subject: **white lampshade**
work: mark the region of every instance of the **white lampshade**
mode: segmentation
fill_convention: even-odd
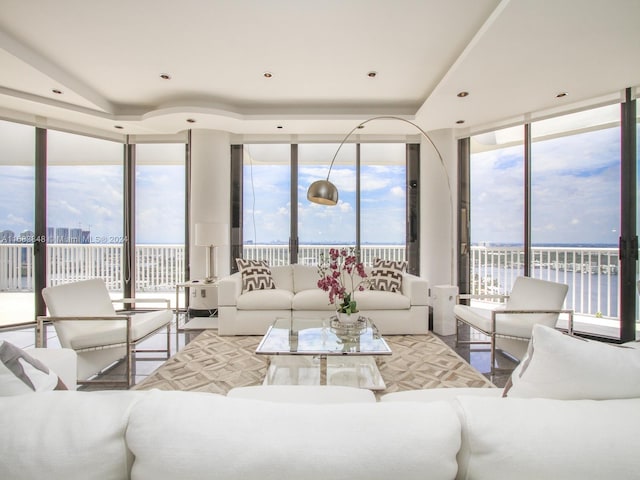
[[[218,223],[197,223],[195,226],[195,244],[198,246],[218,246],[227,245],[229,241],[229,231],[228,224]]]

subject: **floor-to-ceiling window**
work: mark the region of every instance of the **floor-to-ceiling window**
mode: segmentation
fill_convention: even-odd
[[[298,224],[300,248],[300,263],[316,263],[319,253],[331,246],[356,246],[356,216],[356,144],[344,144],[340,150],[331,171],[329,180],[336,185],[339,193],[338,205],[330,207],[309,202],[306,197],[307,189],[312,182],[327,177],[330,163],[338,148],[338,144],[299,144],[298,149],[298,160],[299,170],[298,183],[299,201]]]
[[[2,148],[0,154],[0,327],[10,325],[34,322],[34,299],[32,262],[33,258],[35,200],[34,202],[35,179],[35,127],[4,121],[0,121],[0,144]]]
[[[139,166],[135,173],[138,211],[130,212],[136,221],[139,256],[137,265],[131,263],[136,256],[134,249],[128,254],[124,232],[125,186],[125,145],[119,140],[109,140],[0,121],[0,137],[2,148],[0,159],[0,207],[3,211],[0,222],[0,328],[25,323],[33,324],[35,319],[36,287],[34,279],[47,280],[47,286],[95,277],[103,278],[114,297],[121,297],[126,280],[125,261],[135,266],[138,292],[142,297],[146,291],[163,292],[170,299],[175,299],[175,284],[185,278],[185,143],[137,145]],[[34,246],[46,245],[46,264],[35,264]],[[33,345],[34,337],[32,328],[26,333],[29,337],[21,346]],[[46,224],[41,235],[35,235],[38,220],[43,224],[46,216]]]
[[[287,144],[248,144],[243,147],[243,250],[245,258],[267,260],[270,265],[282,265],[289,264],[289,243],[291,215],[291,169],[290,164],[291,146]]]
[[[135,180],[135,289],[137,298],[148,294],[156,298],[160,297],[175,300],[175,284],[184,281],[185,263],[184,250],[185,236],[185,145],[180,143],[162,143],[144,144],[135,144],[135,158],[136,167]]]
[[[123,250],[123,177],[122,143],[52,130],[47,130],[47,237],[48,253],[47,270],[48,286],[97,277],[104,279],[110,291],[123,291],[121,269]]]
[[[406,227],[407,223],[406,202],[406,144],[377,143],[373,144],[344,144],[340,150],[330,174],[330,181],[337,186],[339,193],[338,205],[331,207],[312,203],[306,199],[307,189],[312,182],[327,177],[330,163],[338,148],[338,144],[255,145],[249,144],[243,146],[242,215],[243,248],[245,257],[266,260],[272,265],[289,263],[291,259],[289,248],[296,248],[297,263],[316,264],[321,254],[336,246],[352,247],[359,246],[363,261],[370,265],[375,257],[400,260],[405,258]],[[293,186],[290,179],[298,181]]]
[[[534,122],[530,124],[478,135],[471,138],[470,184],[472,258],[471,266],[473,293],[504,293],[509,291],[514,274],[523,274],[569,284],[566,307],[575,310],[576,331],[617,338],[620,332],[618,239],[621,225],[621,150],[620,105],[616,104]],[[503,244],[517,245],[518,254],[512,257]],[[530,252],[528,271],[525,272],[524,251]],[[529,127],[531,133],[528,145],[523,140]],[[529,168],[523,159],[530,148]],[[501,281],[504,270],[514,270]],[[530,195],[526,195],[526,185],[530,185]]]
[[[524,132],[522,126],[499,130],[471,137],[470,180],[470,240],[471,246],[470,271],[470,291],[474,294],[485,293],[499,294],[509,293],[516,277],[524,274],[524,217],[524,184],[523,179],[524,157]]]
[[[617,328],[618,306],[618,255],[617,246],[620,233],[620,151],[620,106],[617,104],[532,123],[531,166],[531,245],[534,253],[531,276],[569,284],[566,306],[596,321],[590,322],[589,330],[597,332],[596,328],[600,323]]]
[[[363,260],[370,265],[375,257],[405,260],[405,252],[407,216],[406,161],[406,144],[392,143],[379,144],[360,144],[360,202],[361,218],[360,223],[362,252],[366,254]]]

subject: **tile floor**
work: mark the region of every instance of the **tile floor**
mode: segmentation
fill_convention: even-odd
[[[490,354],[487,346],[481,345],[465,345],[455,346],[455,335],[439,337],[477,370],[490,379]],[[135,383],[139,383],[167,360],[158,353],[137,353],[135,363]],[[0,339],[5,339],[23,348],[33,347],[35,343],[33,329],[25,329],[16,331],[0,332]],[[202,330],[188,330],[180,329],[176,336],[175,325],[172,327],[171,356],[180,350],[199,334]],[[497,387],[503,387],[516,363],[507,356],[498,354],[498,365],[506,370],[496,373],[492,381]],[[139,348],[163,348],[166,343],[166,332],[156,334],[141,344]],[[120,363],[101,376],[102,379],[119,380],[124,379],[124,365]],[[60,347],[53,328],[49,327],[47,331],[48,347]],[[81,387],[85,390],[100,389],[96,387]]]

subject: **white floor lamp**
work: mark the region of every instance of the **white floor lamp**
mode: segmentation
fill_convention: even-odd
[[[228,225],[220,223],[197,223],[195,226],[195,244],[198,246],[203,246],[207,247],[206,269],[206,273],[205,280],[207,284],[217,280],[217,276],[216,247],[228,244],[229,232]]]

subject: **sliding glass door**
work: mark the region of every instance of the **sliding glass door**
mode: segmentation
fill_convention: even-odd
[[[338,187],[339,196],[338,205],[331,207],[312,203],[306,199],[306,191],[312,182],[327,177],[330,162],[337,150],[339,144],[299,144],[298,149],[299,182],[297,188],[300,197],[298,215],[299,215],[298,228],[300,242],[299,253],[299,263],[315,264],[320,254],[335,246],[356,246],[357,211],[356,156],[356,144],[343,144],[330,175],[330,181]]]
[[[531,166],[531,210],[533,263],[532,276],[568,284],[569,288],[566,306],[580,313],[576,326],[577,330],[604,336],[617,337],[619,332],[618,307],[618,285],[619,262],[617,245],[620,234],[620,191],[621,179],[620,106],[616,104],[547,120],[532,123]]]
[[[340,150],[330,174],[330,181],[337,186],[339,193],[338,205],[331,207],[312,203],[306,199],[307,189],[312,182],[327,177],[330,163],[338,148],[338,144],[311,144],[243,144],[242,218],[243,254],[245,258],[266,260],[271,265],[280,265],[292,262],[315,265],[321,255],[334,247],[354,247],[359,244],[363,262],[370,265],[376,257],[397,260],[406,259],[407,200],[406,185],[406,145],[401,143],[344,144]]]
[[[524,274],[524,151],[524,131],[522,127],[514,127],[471,137],[470,178],[470,270],[470,294],[504,294],[509,293],[516,277]]]
[[[185,241],[185,145],[180,143],[164,143],[160,144],[135,144],[136,174],[135,172],[135,296],[141,298],[147,297],[162,298],[175,302],[175,285],[184,281],[185,263],[184,247]]]
[[[47,273],[48,285],[55,285],[97,277],[104,279],[111,292],[122,292],[123,220],[123,148],[121,143],[52,130],[47,130],[47,228],[48,246]]]
[[[0,121],[0,143],[2,150],[0,157],[0,327],[34,322],[34,296],[33,259],[35,204],[34,196],[35,186],[35,127],[10,122]]]
[[[290,164],[291,146],[287,144],[253,144],[244,146],[243,173],[243,258],[265,260],[271,265],[289,265],[289,243],[291,215],[291,168]]]
[[[621,302],[633,302],[634,298],[621,298],[620,261],[618,243],[622,228],[626,224],[622,214],[625,203],[629,197],[620,187],[625,184],[622,176],[621,105],[615,104],[471,137],[470,176],[471,294],[509,293],[515,275],[525,275],[568,284],[569,290],[565,306],[575,312],[575,331],[588,334],[617,339],[621,334]],[[529,129],[530,135],[526,143],[525,134]]]
[[[378,144],[360,144],[360,209],[361,249],[364,263],[371,265],[375,258],[398,260],[406,260],[407,195],[406,180],[406,145],[398,143]]]

